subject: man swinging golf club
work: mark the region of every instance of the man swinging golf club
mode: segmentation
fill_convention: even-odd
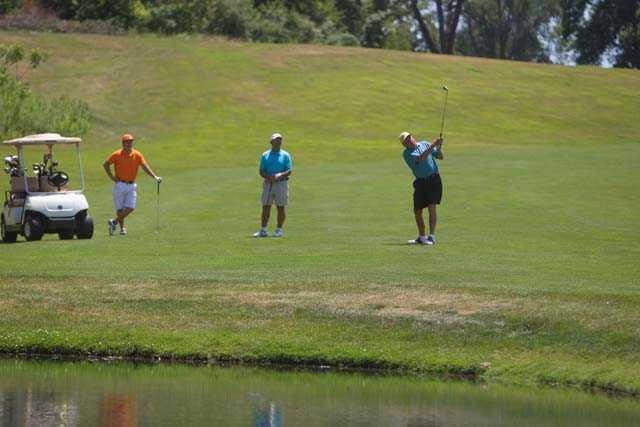
[[[120,235],[126,235],[125,218],[133,212],[136,206],[137,196],[137,185],[135,182],[139,166],[160,185],[163,179],[155,174],[146,162],[143,156],[139,151],[132,148],[134,137],[129,134],[122,135],[122,149],[117,150],[110,155],[104,163],[103,166],[110,179],[115,183],[113,187],[113,196],[117,218],[108,220],[108,231],[110,236],[114,235],[117,225],[120,224]],[[115,176],[111,170],[112,163],[114,165],[115,171]]]
[[[274,133],[270,138],[271,149],[263,153],[260,160],[259,171],[260,176],[264,179],[263,184],[263,190],[261,199],[262,205],[261,226],[260,230],[253,234],[253,237],[267,237],[268,233],[267,228],[271,209],[271,205],[275,202],[277,209],[277,227],[275,230],[274,237],[282,237],[283,233],[282,229],[285,219],[285,208],[288,203],[289,194],[288,187],[288,179],[292,172],[292,164],[291,157],[289,153],[281,149],[283,137],[278,133]]]
[[[442,137],[430,144],[426,141],[416,142],[415,138],[408,132],[401,132],[400,140],[405,149],[403,153],[403,158],[415,177],[413,184],[414,191],[413,198],[415,220],[418,230],[418,237],[414,240],[409,240],[409,243],[435,245],[435,234],[437,218],[436,213],[436,205],[440,203],[442,195],[442,184],[435,159],[443,159],[441,146],[443,142]],[[425,236],[425,225],[422,210],[427,207],[429,214],[429,235]]]

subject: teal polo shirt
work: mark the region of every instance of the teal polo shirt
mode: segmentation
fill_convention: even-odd
[[[266,175],[271,175],[291,170],[292,164],[291,157],[289,153],[281,149],[278,151],[268,150],[261,155],[259,171],[268,174]]]
[[[412,150],[407,148],[403,151],[403,157],[406,163],[416,178],[426,178],[438,172],[438,167],[435,160],[438,150],[437,148],[433,150],[427,158],[421,161],[418,161],[418,157],[427,150],[430,145],[429,141],[420,141],[415,149]]]

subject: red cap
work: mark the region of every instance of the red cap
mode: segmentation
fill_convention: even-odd
[[[129,134],[124,134],[122,137],[122,142],[133,141],[134,139],[133,135]]]

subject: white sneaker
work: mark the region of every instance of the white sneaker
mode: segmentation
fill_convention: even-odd
[[[117,223],[116,222],[114,219],[109,219],[108,222],[108,230],[109,236],[113,236],[115,232]]]
[[[274,237],[282,237],[283,235],[283,230],[280,228],[276,228],[274,235]]]
[[[265,230],[262,229],[253,234],[253,237],[256,238],[268,237],[268,232]]]
[[[126,227],[122,227],[120,230],[120,235],[123,235],[121,236],[127,235],[127,231]]]
[[[415,239],[408,240],[407,244],[430,244],[426,242],[428,242],[428,239],[423,237],[419,237]]]

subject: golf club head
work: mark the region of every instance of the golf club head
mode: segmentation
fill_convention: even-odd
[[[448,92],[448,87],[445,85],[443,85],[442,88],[444,91]]]

